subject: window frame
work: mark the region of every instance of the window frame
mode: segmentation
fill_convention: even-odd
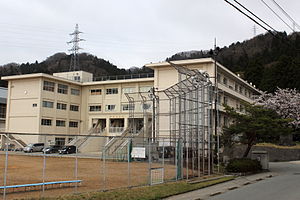
[[[78,96],[80,96],[80,90],[75,88],[71,88],[71,95]]]
[[[64,94],[68,94],[68,87],[69,89],[68,85],[60,84],[58,84],[57,91],[57,93]]]
[[[79,126],[79,125],[78,121],[69,121],[69,127],[72,128],[78,128]],[[76,124],[76,126],[73,126],[74,125]],[[72,127],[71,125],[72,124]]]
[[[70,111],[78,112],[79,110],[79,105],[70,104],[70,108],[69,106]],[[75,108],[77,109],[72,109]]]
[[[63,110],[67,110],[67,104],[65,103],[57,102],[56,109]]]
[[[46,91],[54,92],[55,90],[55,82],[48,81],[44,80],[43,83],[43,90]]]
[[[90,95],[102,95],[102,89],[90,89]]]
[[[66,121],[64,120],[56,120],[56,127],[66,127]],[[61,123],[61,124],[60,125],[60,123]]]
[[[106,95],[118,94],[118,88],[107,88],[106,91]]]
[[[89,108],[89,112],[101,112],[102,108],[102,106],[100,105],[90,105]],[[96,109],[97,107],[100,109]],[[92,109],[93,107],[94,109]]]
[[[48,119],[42,118],[41,121],[41,125],[44,126],[52,126],[52,119]],[[46,123],[46,122],[50,122],[51,123]]]
[[[116,105],[114,104],[107,104],[109,105],[105,105],[105,111],[115,111],[116,109]]]
[[[42,107],[47,108],[54,108],[54,102],[52,101],[43,100],[42,103]],[[48,106],[51,105],[53,106]]]

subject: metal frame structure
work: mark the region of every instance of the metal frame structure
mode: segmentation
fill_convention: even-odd
[[[148,115],[152,111],[152,134],[144,135],[154,145],[161,145],[155,141],[155,137],[165,137],[166,144],[175,150],[174,164],[176,164],[177,172],[177,179],[189,178],[206,174],[210,175],[213,171],[213,145],[214,141],[212,131],[213,133],[213,86],[207,73],[196,70],[191,70],[185,67],[169,62],[170,65],[178,71],[178,82],[170,87],[160,91],[154,88],[147,93],[136,93],[126,94],[128,101],[133,107],[140,103],[151,102],[153,110],[147,110]],[[133,108],[130,112],[130,118],[134,121],[136,111]],[[146,111],[143,109],[144,120]]]

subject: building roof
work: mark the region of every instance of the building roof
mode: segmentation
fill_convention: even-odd
[[[129,83],[140,82],[154,81],[154,77],[146,78],[138,78],[132,79],[116,80],[98,81],[87,82],[83,82],[83,83],[71,80],[64,78],[51,75],[43,73],[36,73],[34,74],[27,74],[21,75],[5,76],[0,78],[3,80],[8,80],[6,81],[13,80],[21,79],[38,78],[46,78],[55,80],[65,82],[72,84],[74,84],[80,86],[96,85],[103,84],[101,85],[108,84]]]
[[[181,60],[171,61],[172,63],[180,65],[190,65],[197,64],[210,63],[214,63],[215,61],[214,59],[210,58],[201,58],[199,59],[193,59]],[[226,73],[229,74],[237,79],[248,87],[254,90],[259,93],[261,93],[261,91],[256,88],[252,85],[248,83],[248,82],[241,78],[237,75],[228,69],[218,62],[216,62],[218,69],[220,69]],[[170,64],[167,62],[161,62],[157,63],[153,63],[147,64],[145,66],[149,68],[154,69],[164,67],[170,67]]]

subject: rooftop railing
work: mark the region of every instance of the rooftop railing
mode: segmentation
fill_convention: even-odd
[[[149,78],[154,77],[154,73],[141,73],[139,74],[134,74],[122,75],[106,76],[94,77],[93,81],[102,81],[119,80],[133,79],[144,78]]]

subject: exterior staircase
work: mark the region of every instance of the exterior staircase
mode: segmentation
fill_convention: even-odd
[[[28,145],[23,141],[20,139],[15,138],[12,134],[1,134],[1,147],[2,149],[6,148],[5,145],[6,142],[10,143],[10,147],[8,148],[15,149],[22,149]]]
[[[67,144],[68,145],[73,145],[77,147],[79,152],[92,152],[101,151],[102,148],[101,147],[105,144],[107,139],[103,137],[92,137],[95,136],[104,135],[105,131],[106,133],[106,128],[102,129],[98,128],[100,121],[98,121],[94,127],[90,128],[86,136],[81,137],[81,136],[76,137]]]
[[[107,158],[119,160],[127,160],[128,143],[129,143],[128,137],[132,134],[133,138],[133,145],[139,144],[144,142],[144,138],[142,136],[144,133],[144,126],[143,128],[139,130],[136,134],[133,134],[133,132],[131,128],[128,128],[124,130],[120,137],[113,137],[105,146],[105,157]],[[147,128],[146,133],[147,135],[148,131],[149,130],[150,130],[152,125],[151,122]]]

